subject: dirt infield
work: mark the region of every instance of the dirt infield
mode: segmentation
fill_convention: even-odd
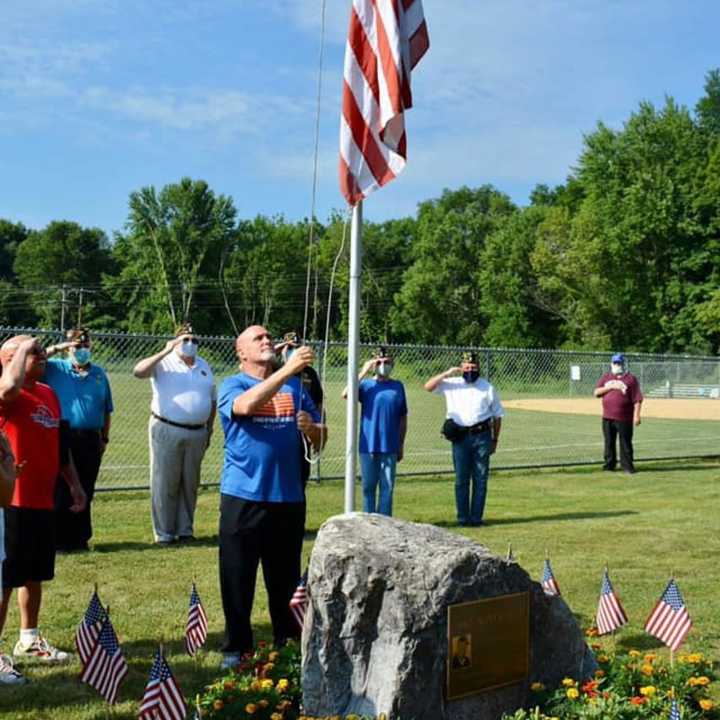
[[[720,401],[709,399],[662,399],[650,398],[643,401],[642,416],[646,418],[666,418],[720,421]],[[503,401],[505,408],[568,414],[593,415],[600,416],[601,408],[601,400],[592,398],[552,398],[546,399],[539,398],[535,399],[522,399]]]

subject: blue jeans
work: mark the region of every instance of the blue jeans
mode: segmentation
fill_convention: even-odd
[[[372,513],[377,512],[384,515],[391,516],[394,485],[395,481],[397,457],[397,453],[359,453],[362,481],[364,503],[363,512]],[[376,501],[377,489],[379,485],[379,501]]]
[[[467,434],[461,441],[452,443],[453,461],[455,472],[455,496],[458,522],[462,525],[468,525],[479,524],[482,520],[486,499],[491,443],[491,432],[485,432],[480,434]],[[472,500],[470,500],[470,481],[472,477]]]

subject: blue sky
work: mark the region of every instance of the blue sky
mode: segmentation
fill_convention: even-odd
[[[0,0],[0,216],[38,228],[55,219],[69,219],[113,233],[124,226],[129,192],[146,185],[161,186],[185,176],[207,179],[214,191],[232,196],[241,217],[281,214],[294,221],[310,214],[321,0]],[[423,0],[432,47],[413,75],[415,107],[408,115],[409,163],[403,175],[365,202],[365,217],[378,220],[413,213],[418,202],[438,195],[444,188],[491,183],[523,205],[536,182],[561,183],[581,151],[583,134],[592,131],[599,120],[618,127],[643,99],[662,104],[666,93],[692,108],[703,91],[705,72],[719,65],[717,30],[720,25],[720,3],[714,0]],[[339,100],[349,0],[327,0],[317,211],[321,220],[344,205],[336,181]]]

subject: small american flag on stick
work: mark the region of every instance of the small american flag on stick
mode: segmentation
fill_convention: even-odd
[[[87,609],[81,622],[76,631],[75,638],[75,642],[81,663],[84,668],[98,639],[103,622],[106,616],[105,610],[101,605],[96,589],[92,595]]]
[[[680,647],[692,626],[692,621],[688,613],[678,587],[674,579],[671,579],[662,595],[645,623],[645,631],[659,639],[674,651]]]
[[[606,568],[603,575],[596,619],[597,628],[600,635],[607,634],[628,623],[628,619],[618,597],[615,593]]]
[[[117,639],[114,629],[107,613],[104,620],[96,643],[81,674],[80,679],[98,691],[110,705],[115,702],[120,684],[128,672],[128,668]]]
[[[190,598],[188,616],[186,627],[185,642],[187,652],[191,657],[203,646],[207,638],[208,623],[206,615],[197,592],[195,583],[193,583]]]
[[[150,673],[149,680],[145,690],[138,716],[139,720],[183,720],[186,716],[186,709],[185,700],[179,687],[163,655],[162,648],[158,648]]]
[[[303,630],[305,613],[309,603],[307,591],[307,584],[308,574],[306,570],[300,581],[289,603],[289,607],[298,625],[300,632]]]
[[[681,720],[681,718],[677,701],[674,698],[671,703],[671,707],[669,716],[669,720]]]
[[[553,573],[549,558],[546,558],[544,562],[543,573],[541,584],[546,594],[559,596],[561,595],[558,584]]]

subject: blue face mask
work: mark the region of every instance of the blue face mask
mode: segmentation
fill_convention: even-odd
[[[74,350],[74,358],[77,365],[82,367],[90,362],[91,356],[91,352],[89,348],[83,347],[79,347]]]

